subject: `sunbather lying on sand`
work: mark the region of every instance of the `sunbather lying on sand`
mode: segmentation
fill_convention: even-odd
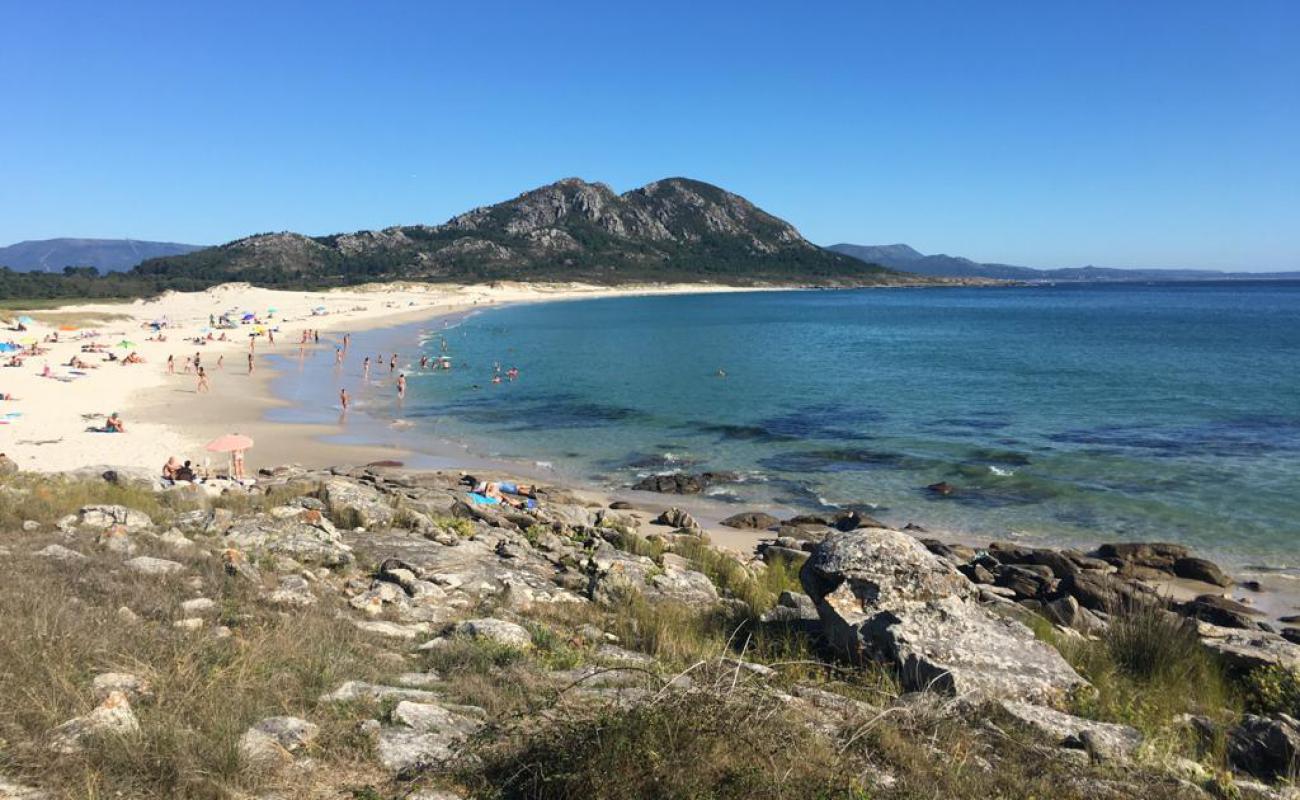
[[[534,496],[535,487],[507,481],[497,482],[488,481],[478,483],[474,488],[474,492],[488,498],[492,498],[517,508],[522,508],[527,506],[526,498],[530,498]]]

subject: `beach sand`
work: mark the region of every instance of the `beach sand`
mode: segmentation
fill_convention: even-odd
[[[236,432],[254,437],[256,443],[247,456],[248,470],[288,463],[321,466],[401,457],[390,448],[344,447],[322,441],[322,437],[341,432],[340,425],[284,425],[266,420],[267,411],[280,403],[269,390],[274,371],[270,356],[296,357],[303,330],[319,330],[320,344],[329,358],[345,333],[510,303],[548,301],[606,296],[737,291],[726,286],[668,285],[611,288],[586,285],[497,283],[490,285],[383,284],[320,292],[281,291],[230,283],[192,294],[171,292],[150,300],[67,306],[51,311],[21,312],[36,320],[23,332],[11,330],[21,313],[15,312],[0,331],[0,342],[36,342],[48,352],[26,358],[22,367],[0,367],[0,393],[18,398],[0,402],[0,450],[25,470],[55,472],[97,465],[157,469],[171,456],[224,467],[225,456],[204,453],[204,445],[221,434]],[[225,332],[229,341],[208,341],[203,331],[224,312],[233,312],[237,320],[249,311],[274,331],[274,345],[263,335],[255,337],[255,370],[250,376],[247,361],[253,324],[240,324]],[[185,360],[198,352],[209,377],[210,392],[198,392],[197,374],[184,372]],[[126,433],[93,432],[115,410],[125,421]],[[119,359],[105,362],[105,354],[81,352],[86,344],[103,344]],[[165,341],[151,341],[156,335],[148,324],[166,319]],[[75,355],[96,368],[78,371],[66,366]],[[145,363],[124,365],[119,360],[136,352]],[[321,397],[319,406],[337,409],[338,397]],[[167,356],[175,357],[175,374],[166,373]],[[47,364],[53,377],[41,377]]]

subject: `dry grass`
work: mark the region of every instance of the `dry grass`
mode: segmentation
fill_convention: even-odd
[[[156,494],[150,487],[134,483],[110,483],[106,481],[72,479],[61,476],[22,473],[0,480],[0,531],[17,530],[25,520],[34,520],[47,527],[65,515],[74,513],[83,506],[97,504],[119,504],[144,512],[156,521],[160,521],[180,511],[196,507],[193,502],[182,499],[178,494]]]
[[[242,771],[236,747],[240,734],[259,718],[285,714],[301,716],[322,725],[321,743],[315,754],[324,766],[309,779],[300,778],[303,797],[316,797],[315,784],[375,778],[353,726],[362,709],[317,709],[317,697],[347,679],[381,679],[384,673],[376,648],[327,607],[278,614],[260,603],[253,588],[227,580],[213,559],[192,561],[185,576],[173,578],[141,577],[122,569],[119,556],[95,553],[85,542],[70,544],[93,557],[82,563],[53,562],[24,554],[53,540],[12,533],[0,539],[15,555],[5,558],[0,588],[0,619],[4,620],[4,644],[0,651],[0,772],[48,788],[60,797],[133,797],[222,798],[275,783],[273,777]],[[137,735],[96,739],[80,755],[54,756],[47,748],[52,727],[95,706],[90,684],[95,674],[110,671],[130,672],[148,679],[156,697],[133,706],[142,728]],[[210,617],[204,631],[190,634],[171,627],[182,600],[196,595],[185,581],[195,576],[203,581],[202,593],[220,603],[220,619]],[[114,612],[125,604],[143,618],[137,623],[123,623]],[[228,639],[211,635],[219,621],[233,626]],[[173,552],[155,552],[159,556],[177,559]]]

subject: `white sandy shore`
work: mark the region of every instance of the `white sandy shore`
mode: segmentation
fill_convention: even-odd
[[[694,284],[610,288],[578,284],[497,284],[477,286],[414,284],[386,284],[320,292],[280,291],[233,283],[194,293],[169,293],[157,298],[129,303],[68,306],[52,311],[24,312],[37,321],[25,331],[0,330],[0,342],[36,342],[48,352],[26,358],[22,367],[0,367],[0,392],[17,398],[0,402],[0,449],[27,471],[64,471],[95,465],[159,468],[171,455],[204,463],[204,444],[222,433],[239,432],[253,436],[258,444],[248,454],[248,468],[294,462],[316,466],[394,457],[393,453],[331,445],[320,441],[322,435],[338,432],[337,426],[280,425],[265,420],[266,411],[277,403],[269,389],[267,354],[297,354],[303,329],[319,329],[321,346],[332,348],[344,333],[501,304],[624,295],[720,292],[738,289]],[[225,331],[229,341],[207,341],[203,332],[214,315],[251,312],[275,331],[273,346],[264,335],[255,337],[256,370],[249,375],[250,324]],[[211,392],[198,393],[196,375],[184,372],[185,360],[198,352],[209,375]],[[136,352],[146,363],[133,365],[104,361],[104,354],[82,352],[83,344],[106,344],[119,359]],[[123,415],[126,434],[92,432],[113,410]],[[154,341],[149,322],[166,318],[165,341]],[[67,365],[74,355],[96,367],[78,375]],[[175,357],[175,374],[166,374],[167,356]],[[337,403],[336,398],[322,398],[322,406]],[[41,377],[47,363],[53,377]],[[4,323],[12,329],[19,314]],[[220,456],[210,457],[214,466],[223,462]],[[59,330],[61,324],[77,330]]]

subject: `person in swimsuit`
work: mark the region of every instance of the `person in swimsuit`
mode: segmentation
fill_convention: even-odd
[[[210,392],[210,387],[208,377],[203,367],[199,367],[197,373],[198,379],[196,391],[198,393]]]
[[[397,380],[397,394],[399,399],[403,399],[406,391],[406,379],[404,374],[399,374]]]

